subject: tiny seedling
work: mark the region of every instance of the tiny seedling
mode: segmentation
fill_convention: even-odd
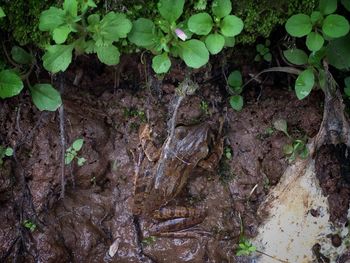
[[[0,145],[0,167],[3,163],[3,158],[7,157],[11,157],[13,154],[13,149],[10,147],[8,147],[6,148]]]
[[[263,60],[268,61],[266,62],[271,62],[272,58],[272,54],[270,52],[269,46],[271,45],[270,40],[267,39],[265,42],[265,44],[259,44],[256,46],[256,50],[258,53],[255,57],[255,61],[259,62]]]
[[[156,237],[154,236],[150,236],[145,238],[141,241],[142,244],[146,246],[149,245],[153,244],[156,240]]]
[[[32,232],[34,232],[37,226],[35,223],[28,219],[23,222],[23,226]]]
[[[237,70],[236,70],[232,72],[231,72],[227,80],[229,88],[229,93],[233,96],[230,96],[229,101],[230,105],[234,110],[239,111],[243,108],[243,104],[244,104],[243,98],[240,94],[242,93],[242,84],[243,82],[241,72]]]
[[[237,252],[236,250],[236,255],[239,256],[248,256],[252,254],[252,253],[257,251],[257,248],[250,242],[244,237],[241,237],[239,242]]]
[[[305,139],[295,139],[290,136],[288,132],[287,122],[283,119],[277,119],[273,124],[275,129],[279,131],[282,131],[288,138],[292,140],[292,143],[284,145],[283,147],[283,151],[286,156],[288,156],[288,160],[290,163],[294,161],[298,156],[302,159],[306,159],[308,157],[309,153],[308,149],[306,145]]]
[[[209,105],[207,101],[202,100],[200,104],[200,108],[205,114],[209,114]]]
[[[226,158],[226,159],[231,160],[232,158],[232,151],[231,147],[227,146],[224,148],[224,154]]]
[[[83,145],[84,141],[83,139],[76,139],[70,147],[66,150],[65,157],[65,164],[67,165],[71,163],[74,159],[77,159],[77,162],[78,166],[83,166],[86,161],[87,160],[83,157],[80,157],[79,158],[78,153],[81,149]]]

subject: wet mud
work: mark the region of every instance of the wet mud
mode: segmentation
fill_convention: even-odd
[[[62,154],[59,113],[40,113],[34,108],[26,95],[1,102],[0,117],[0,141],[15,148],[15,157],[6,159],[0,173],[0,262],[231,262],[249,262],[235,254],[240,236],[255,237],[261,219],[257,215],[257,210],[270,188],[278,182],[288,164],[282,150],[283,145],[289,142],[285,134],[273,130],[273,121],[282,118],[287,120],[291,135],[295,137],[312,137],[317,133],[322,117],[319,93],[315,94],[302,101],[298,101],[292,91],[272,85],[245,91],[245,106],[241,112],[236,112],[229,107],[227,96],[223,87],[214,81],[203,82],[194,95],[186,97],[179,109],[177,123],[185,125],[207,122],[215,129],[215,124],[220,116],[224,116],[224,154],[215,172],[209,172],[199,168],[194,170],[185,187],[172,204],[204,209],[207,214],[203,222],[191,230],[204,234],[189,238],[161,237],[141,240],[155,220],[147,218],[136,218],[132,213],[133,193],[135,169],[134,156],[139,144],[138,129],[141,124],[148,122],[153,128],[153,136],[159,148],[167,137],[167,121],[171,118],[175,87],[184,77],[181,71],[175,71],[159,85],[147,85],[142,67],[132,59],[116,70],[95,65],[95,71],[84,68],[81,80],[76,80],[79,63],[65,75],[63,93],[66,148],[77,138],[84,138],[84,145],[79,155],[88,161],[80,168],[75,161],[69,166],[64,166],[65,196],[61,198],[62,182]],[[329,174],[323,174],[320,178],[332,199],[341,200],[346,208],[349,195],[349,188],[338,188],[338,178]],[[26,219],[35,224],[36,228],[33,232],[22,224]],[[338,210],[334,209],[333,214],[337,217]],[[334,164],[338,160],[328,160]],[[73,85],[74,80],[80,84]]]

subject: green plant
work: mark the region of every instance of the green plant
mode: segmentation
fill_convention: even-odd
[[[227,81],[229,88],[228,90],[231,95],[229,99],[229,102],[231,106],[234,110],[239,111],[243,108],[243,104],[244,104],[243,98],[240,94],[242,93],[242,82],[243,84],[241,72],[237,70],[232,72],[231,72],[229,76]]]
[[[294,139],[289,135],[288,131],[287,122],[283,119],[277,119],[273,124],[275,129],[279,131],[282,131],[288,138],[292,140],[292,143],[284,145],[283,150],[284,154],[288,156],[288,161],[291,162],[295,161],[296,158],[299,157],[302,159],[306,159],[309,155],[309,151],[306,144],[306,140],[304,139]]]
[[[270,52],[269,46],[271,45],[270,40],[266,39],[265,44],[261,44],[261,43],[256,45],[256,51],[259,53],[255,56],[254,60],[257,61],[261,61],[262,59],[268,62],[271,62],[272,58],[272,54]]]
[[[129,118],[134,117],[138,117],[141,122],[146,122],[146,115],[144,110],[140,110],[134,107],[130,107],[132,108],[124,108],[124,112],[123,113],[125,117]]]
[[[226,46],[234,46],[234,37],[242,31],[243,27],[243,23],[241,19],[234,15],[230,15],[232,9],[231,0],[214,0],[211,7],[212,16],[207,12],[203,12],[186,17],[182,21],[178,21],[183,14],[185,0],[174,1],[168,0],[160,0],[157,5],[160,16],[153,20],[145,18],[140,18],[133,22],[133,27],[128,37],[129,41],[140,47],[146,48],[156,55],[152,58],[152,67],[155,72],[159,74],[168,72],[171,66],[171,62],[169,55],[176,57],[180,57],[190,68],[198,68],[206,64],[209,60],[209,53],[214,54],[218,53]],[[194,38],[195,34],[199,39]]]
[[[51,72],[56,73],[60,71],[65,71],[71,62],[73,49],[77,54],[88,53],[96,53],[100,61],[108,65],[114,65],[119,63],[120,53],[118,47],[113,44],[116,43],[127,36],[131,29],[132,25],[130,20],[122,13],[108,12],[103,18],[98,14],[94,13],[86,17],[88,11],[96,7],[96,5],[93,0],[65,0],[63,3],[63,8],[50,7],[49,9],[42,12],[40,17],[39,28],[42,31],[48,31],[56,44],[50,45],[46,48],[46,52],[43,57],[43,64],[45,69]]]
[[[236,252],[236,255],[239,256],[248,256],[252,254],[252,253],[257,251],[257,248],[250,242],[245,238],[243,237],[241,237],[239,241],[238,248]]]
[[[83,157],[79,157],[78,154],[82,147],[84,142],[84,140],[80,138],[81,139],[76,139],[70,147],[66,150],[65,157],[65,164],[67,165],[71,163],[74,159],[77,159],[77,162],[78,166],[83,166],[86,161],[87,160]]]
[[[224,156],[227,158],[225,159],[231,160],[232,158],[232,148],[228,146],[227,145],[224,149]]]
[[[146,245],[150,245],[152,244],[156,241],[156,237],[154,236],[150,236],[145,238],[141,241],[142,244],[148,246]]]
[[[209,114],[209,105],[207,101],[202,100],[200,104],[200,108],[205,114]]]
[[[12,97],[17,95],[23,90],[24,86],[22,78],[27,80],[27,83],[33,102],[39,110],[43,110],[54,111],[60,106],[62,102],[59,92],[53,88],[51,84],[35,84],[34,86],[30,85],[29,76],[35,64],[36,64],[35,57],[33,56],[22,48],[17,46],[13,46],[11,52],[12,61],[10,61],[16,68],[9,68],[6,64],[0,65],[0,98],[3,99]],[[6,15],[0,7],[0,18]],[[7,60],[10,60],[9,56]]]
[[[28,219],[23,222],[23,226],[28,229],[32,232],[34,232],[37,226],[34,222]]]
[[[7,157],[11,157],[13,154],[13,149],[10,147],[8,147],[6,148],[0,145],[0,167],[3,163],[3,158]]]
[[[325,70],[329,70],[322,65],[322,60],[325,59],[332,65],[339,69],[348,68],[350,65],[350,51],[348,45],[350,36],[349,33],[350,28],[348,20],[343,16],[334,13],[337,9],[337,0],[320,0],[318,11],[313,11],[310,16],[302,13],[291,16],[285,25],[286,30],[291,36],[300,38],[306,36],[306,46],[310,52],[309,56],[305,51],[295,48],[285,50],[283,53],[286,59],[291,63],[298,66],[303,66],[306,68],[298,74],[295,84],[295,91],[298,99],[303,99],[309,95],[314,86],[324,87],[325,81]],[[350,11],[349,7],[345,1],[341,1],[345,8]]]

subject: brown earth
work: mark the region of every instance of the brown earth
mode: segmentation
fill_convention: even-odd
[[[135,218],[130,210],[133,198],[134,164],[132,153],[139,145],[138,128],[141,123],[148,122],[153,126],[156,143],[160,146],[167,136],[167,122],[171,116],[175,85],[185,77],[180,69],[175,70],[159,85],[151,79],[145,80],[143,67],[134,57],[115,71],[98,64],[78,64],[66,73],[63,93],[65,134],[68,147],[77,138],[84,138],[84,146],[78,154],[88,160],[81,168],[75,163],[65,167],[66,190],[64,198],[60,198],[62,187],[61,178],[62,154],[59,113],[39,113],[32,105],[28,96],[24,95],[10,100],[1,101],[0,118],[1,125],[0,136],[1,143],[15,147],[15,158],[7,158],[1,170],[0,183],[0,262],[234,262],[247,262],[245,258],[234,256],[241,233],[248,237],[256,236],[260,220],[255,213],[272,185],[277,183],[288,163],[282,151],[282,146],[290,141],[283,133],[271,130],[274,120],[282,118],[287,120],[290,133],[295,137],[315,137],[322,119],[321,96],[316,92],[303,101],[298,101],[293,92],[280,86],[282,82],[272,82],[259,88],[247,88],[244,94],[245,106],[241,112],[236,112],[229,107],[226,91],[220,81],[201,76],[201,72],[194,73],[201,89],[181,103],[177,123],[188,124],[203,122],[214,123],[220,115],[225,117],[224,133],[225,139],[225,149],[231,149],[232,157],[223,156],[216,173],[196,169],[183,192],[174,202],[179,204],[206,208],[207,218],[197,227],[211,235],[202,235],[195,238],[158,238],[141,243],[139,231],[147,231],[148,220]],[[330,199],[340,200],[344,204],[340,214],[336,209],[331,210],[335,220],[344,216],[344,209],[348,207],[349,187],[343,182],[343,188],[336,188],[341,179],[330,172],[320,176],[325,191],[331,192]],[[79,84],[74,87],[73,82],[76,77],[77,69],[83,69],[83,75]],[[23,226],[24,220],[30,220],[37,225],[33,232]],[[326,159],[330,164],[323,162],[327,168],[337,164],[337,159]],[[111,246],[117,251],[112,258],[107,254]],[[208,110],[202,106],[205,101],[208,105]],[[243,223],[244,233],[239,229]]]

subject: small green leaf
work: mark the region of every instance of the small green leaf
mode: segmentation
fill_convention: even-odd
[[[13,155],[13,149],[11,147],[7,147],[5,150],[5,154],[4,152],[5,156],[9,157]]]
[[[292,36],[297,37],[301,37],[305,36],[310,33],[312,29],[312,25],[311,20],[309,16],[304,14],[297,14],[292,16],[287,20],[287,21],[285,25],[286,31]]]
[[[321,12],[325,15],[331,14],[332,13],[336,11],[337,7],[337,0],[320,0],[319,3],[319,8]]]
[[[51,8],[47,10],[42,12],[40,16],[39,25],[39,29],[42,31],[52,31],[56,28],[65,23],[65,11],[61,9],[54,7],[49,7]]]
[[[307,63],[308,61],[308,57],[306,53],[303,50],[294,48],[295,49],[290,49],[283,51],[283,53],[286,58],[289,62],[294,64],[297,65],[303,65]]]
[[[63,25],[54,29],[52,35],[53,40],[57,43],[55,44],[60,44],[64,43],[67,39],[70,32],[72,31],[70,26],[68,25]]]
[[[271,62],[272,58],[272,54],[268,52],[269,53],[266,53],[263,57],[265,61],[270,62]]]
[[[99,46],[95,48],[95,50],[100,61],[105,64],[108,65],[115,65],[119,63],[120,53],[118,49],[118,48],[113,45],[107,45],[105,46]]]
[[[238,87],[242,86],[243,81],[242,80],[242,76],[240,71],[236,70],[232,72],[231,72],[228,78],[228,84],[232,87]]]
[[[241,111],[243,107],[243,97],[239,95],[234,95],[236,96],[231,96],[229,100],[229,102],[232,108],[237,111]]]
[[[183,12],[184,2],[186,1],[182,0],[175,0],[177,1],[169,0],[160,0],[158,4],[158,9],[162,17],[171,23],[175,22],[181,15]]]
[[[350,87],[350,76],[349,76],[344,79],[344,83],[345,87]]]
[[[140,18],[133,22],[133,26],[131,31],[128,36],[129,41],[133,43],[138,46],[145,47],[150,47],[155,45],[157,40],[157,36],[155,32],[155,26],[152,20],[147,19],[143,18]]]
[[[212,28],[213,24],[213,22],[211,16],[207,13],[200,13],[191,16],[188,21],[188,27],[190,31],[198,35],[205,35],[209,34]]]
[[[291,144],[287,144],[283,146],[283,152],[285,155],[289,155],[293,153],[294,149],[292,145]]]
[[[330,64],[338,69],[343,70],[348,70],[350,67],[350,34],[347,35],[347,36],[330,41],[327,46],[326,52],[326,56],[329,63]]]
[[[65,155],[65,165],[66,165],[70,164],[73,160],[75,158],[76,154],[75,152],[73,153],[67,150],[66,154]]]
[[[230,14],[232,10],[232,5],[230,0],[214,0],[212,6],[212,10],[214,15],[219,18],[222,18]]]
[[[313,25],[314,25],[322,21],[323,17],[321,13],[318,11],[313,11],[310,16],[311,21]]]
[[[169,58],[167,53],[164,53],[153,57],[152,62],[152,67],[154,71],[158,74],[165,73],[169,71],[171,64],[171,62]]]
[[[319,33],[311,32],[307,35],[306,42],[306,44],[309,50],[312,51],[317,51],[321,49],[324,43],[324,39]]]
[[[257,44],[256,47],[257,52],[262,53],[264,48],[264,45],[260,44]]]
[[[205,40],[205,43],[210,53],[214,55],[219,53],[223,48],[225,44],[225,39],[221,34],[215,33],[207,36]]]
[[[289,137],[290,137],[289,133],[288,132],[288,128],[287,123],[285,119],[277,119],[277,120],[273,122],[273,125],[276,130],[281,131],[286,135]]]
[[[309,155],[309,151],[307,147],[304,145],[303,144],[303,149],[300,151],[299,156],[301,159],[307,159]]]
[[[235,43],[235,37],[228,37],[224,36],[225,40],[225,47],[234,47]]]
[[[0,18],[2,18],[6,16],[6,15],[1,7],[0,8]]]
[[[187,66],[194,68],[199,68],[204,65],[209,61],[209,53],[204,43],[198,40],[194,39],[179,43],[180,49],[182,59],[184,60]]]
[[[84,157],[78,157],[78,158],[77,162],[78,166],[83,166],[85,164],[86,160]]]
[[[228,15],[221,21],[220,28],[223,35],[228,37],[232,37],[237,35],[240,34],[243,29],[244,25],[242,20],[238,17],[233,15]]]
[[[350,97],[350,87],[345,87],[344,90],[345,95],[348,97]]]
[[[89,27],[90,26],[95,26],[100,23],[100,15],[98,14],[91,14],[93,15],[89,15],[87,20],[88,20]],[[91,31],[93,31],[92,29]]]
[[[4,70],[0,71],[0,98],[3,98],[1,99],[12,97],[19,94],[23,88],[23,83],[21,79],[14,71],[8,70]]]
[[[26,51],[22,48],[18,46],[13,46],[11,50],[11,54],[12,58],[16,63],[23,64],[30,64],[32,63],[34,59],[33,56]]]
[[[325,34],[330,37],[334,38],[338,38],[344,36],[348,34],[350,28],[348,20],[344,17],[340,15],[335,14],[331,14],[326,17],[323,22],[322,29]]]
[[[295,85],[295,91],[298,99],[301,100],[308,96],[310,93],[314,85],[314,74],[312,69],[307,69],[302,72],[301,72],[296,80]]]
[[[350,1],[348,0],[341,0],[342,5],[344,6],[346,10],[350,12]]]
[[[56,73],[60,71],[65,71],[68,67],[71,62],[72,58],[73,45],[53,45],[48,47],[46,52],[43,57],[43,64],[45,69],[53,73]]]
[[[33,102],[39,110],[55,111],[61,106],[62,102],[60,94],[57,90],[53,88],[51,84],[35,84],[34,86],[30,88],[31,95]]]
[[[317,68],[321,68],[321,62],[324,57],[325,57],[326,51],[325,47],[322,47],[321,49],[315,52],[311,52],[308,59],[308,64]]]
[[[78,139],[77,139],[73,142],[72,147],[76,152],[80,151],[83,145],[84,141],[84,139],[80,138]]]
[[[78,16],[77,15],[77,9],[78,5],[77,0],[64,0],[63,7],[64,10],[68,12],[68,13],[74,17]]]

